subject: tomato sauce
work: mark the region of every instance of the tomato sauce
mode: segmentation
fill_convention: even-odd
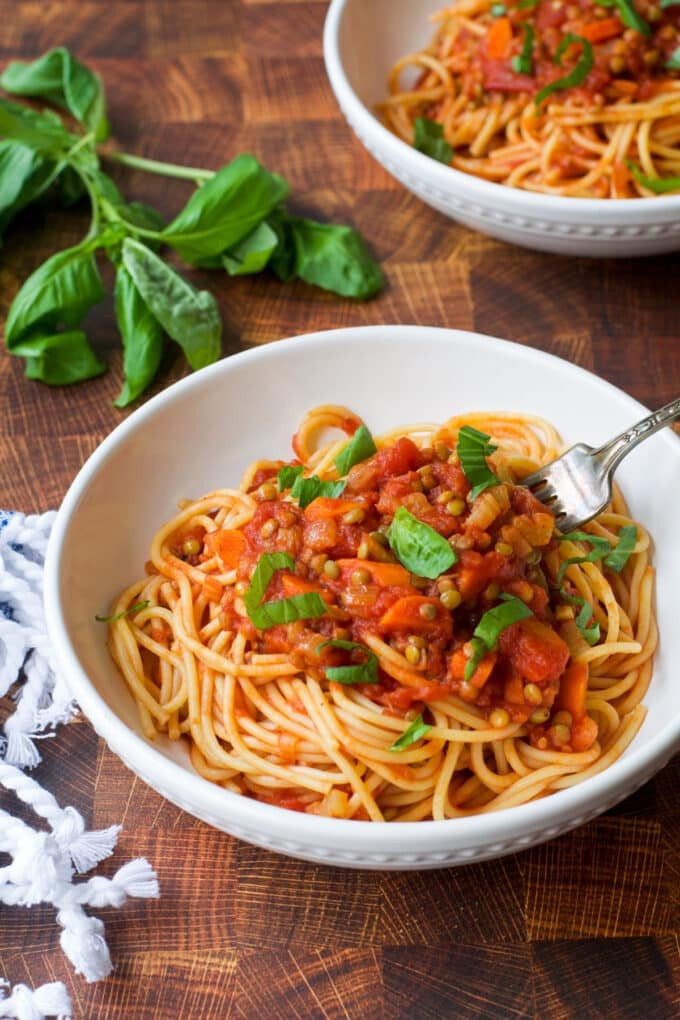
[[[565,747],[564,728],[550,727],[549,713],[559,702],[561,679],[574,667],[552,605],[559,597],[546,579],[542,564],[544,557],[557,554],[552,514],[526,488],[504,480],[472,500],[470,485],[455,452],[419,448],[404,437],[350,469],[344,491],[336,497],[319,496],[303,508],[291,495],[261,481],[273,475],[255,475],[249,492],[259,501],[251,520],[239,533],[217,532],[206,535],[202,557],[218,556],[225,569],[236,569],[238,584],[225,586],[221,607],[226,627],[241,628],[260,653],[287,653],[298,666],[322,676],[325,668],[365,662],[370,640],[376,638],[403,656],[401,672],[389,669],[383,659],[374,683],[360,683],[359,690],[389,713],[401,716],[452,694],[507,723],[525,723],[537,746]],[[287,553],[290,566],[274,571],[262,599],[265,603],[317,592],[326,607],[322,615],[260,630],[250,621],[242,600],[260,558],[270,553]],[[413,574],[398,560],[387,533],[400,506],[437,533],[453,549],[455,562],[433,579]],[[487,650],[471,676],[467,676],[475,629],[486,611],[502,603],[502,596],[523,600],[531,615],[502,629],[495,647]],[[566,698],[573,720],[573,745],[581,747],[596,738],[585,718],[582,676],[574,674]],[[363,653],[325,645],[330,640],[362,645]]]

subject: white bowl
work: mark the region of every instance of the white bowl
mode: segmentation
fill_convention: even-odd
[[[669,429],[653,437],[622,464],[619,475],[635,515],[649,527],[657,545],[659,627],[662,636],[642,729],[622,758],[601,774],[577,786],[532,803],[483,816],[435,822],[379,824],[302,815],[232,794],[194,774],[185,746],[160,738],[152,745],[142,737],[133,700],[106,651],[107,628],[93,619],[123,587],[139,576],[154,531],[175,512],[177,500],[237,483],[245,466],[255,458],[290,457],[290,438],[306,409],[321,402],[349,404],[377,432],[404,421],[443,421],[453,413],[471,409],[511,409],[535,412],[552,420],[568,440],[599,443],[645,414],[643,406],[586,371],[533,349],[460,331],[396,325],[321,332],[258,348],[222,361],[175,384],[136,411],[107,437],[87,462],[68,491],[54,525],[46,562],[45,597],[49,633],[60,668],[85,714],[116,754],[154,789],[195,816],[246,841],[304,859],[343,866],[382,869],[434,868],[481,860],[520,850],[576,827],[626,797],[664,765],[680,742],[680,686],[677,682],[680,636],[676,615],[680,553],[677,508],[680,504],[680,441]]]
[[[568,198],[538,194],[489,182],[454,169],[420,153],[389,131],[375,115],[375,105],[386,97],[389,70],[399,58],[424,46],[433,35],[428,15],[442,7],[442,0],[332,0],[324,28],[324,50],[326,67],[330,82],[342,112],[364,146],[390,173],[425,202],[459,222],[500,239],[544,251],[587,256],[633,256],[667,252],[680,248],[680,196],[617,200]]]

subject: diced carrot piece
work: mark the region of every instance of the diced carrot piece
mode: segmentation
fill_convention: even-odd
[[[619,19],[612,17],[589,23],[582,26],[576,33],[592,43],[598,43],[620,35],[624,32],[625,27]]]
[[[479,663],[474,673],[469,682],[476,688],[481,689],[485,684],[489,678],[497,660],[497,652],[488,652]],[[449,663],[449,674],[452,679],[462,682],[464,679],[465,669],[469,660],[462,648],[456,651],[452,656]]]
[[[358,569],[364,569],[371,573],[371,582],[381,587],[397,587],[412,588],[409,573],[401,564],[374,561],[352,558],[343,558],[336,561],[341,570],[343,575]]]
[[[486,37],[487,47],[487,54],[492,59],[503,59],[508,56],[510,44],[512,40],[512,25],[509,18],[503,17],[495,20],[488,32]]]
[[[332,602],[332,597],[331,593],[322,589],[319,585],[289,573],[283,573],[280,579],[284,599],[296,595],[316,592],[327,602]]]
[[[205,547],[210,555],[216,555],[224,570],[236,568],[244,551],[246,542],[244,536],[240,531],[220,529],[206,534],[205,539]]]
[[[585,702],[589,676],[587,663],[571,661],[560,678],[559,692],[556,701],[557,708],[568,711],[574,720],[579,720],[585,716]]]
[[[340,516],[354,509],[358,508],[363,509],[363,504],[352,500],[328,497],[317,497],[305,508],[305,518],[309,521],[316,521]]]
[[[388,632],[399,631],[406,631],[433,636],[437,635],[448,636],[452,633],[452,624],[450,614],[438,599],[417,595],[409,595],[399,599],[384,613],[379,622],[380,629]],[[433,608],[425,611],[426,606]]]

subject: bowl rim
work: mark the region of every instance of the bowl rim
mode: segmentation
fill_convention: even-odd
[[[278,850],[277,840],[292,840],[299,849],[321,845],[339,852],[365,854],[389,853],[396,847],[392,827],[359,824],[355,820],[328,818],[288,811],[231,792],[213,784],[157,751],[151,742],[134,732],[110,709],[88,677],[69,638],[60,597],[61,562],[74,511],[113,450],[153,418],[157,410],[177,396],[199,388],[210,376],[229,376],[243,364],[273,358],[286,358],[291,350],[302,356],[305,350],[337,342],[343,334],[359,338],[368,345],[371,339],[397,332],[406,339],[421,339],[425,336],[443,344],[458,340],[482,341],[496,350],[521,349],[528,358],[587,377],[608,393],[626,397],[633,414],[645,414],[648,409],[614,385],[594,373],[541,350],[468,330],[394,323],[369,326],[349,326],[294,336],[229,356],[170,385],[133,412],[112,430],[84,463],[68,489],[55,518],[45,559],[44,600],[48,636],[61,674],[90,723],[125,764],[170,801],[226,831],[250,828],[253,839],[266,830],[272,849]],[[401,822],[398,828],[400,853],[419,852],[433,853],[488,844],[544,831],[563,822],[570,828],[603,811],[631,792],[666,763],[680,744],[680,715],[673,717],[642,747],[635,749],[635,741],[626,755],[589,780],[541,799],[497,812],[440,821]],[[668,430],[667,439],[680,451],[680,438]],[[191,778],[191,806],[187,805],[187,776]]]
[[[410,160],[414,171],[446,192],[457,188],[467,191],[467,197],[494,205],[501,196],[509,212],[528,214],[526,206],[536,205],[536,212],[563,214],[570,210],[575,216],[596,216],[608,222],[619,223],[634,211],[652,213],[655,220],[664,219],[664,214],[680,211],[680,195],[654,195],[652,206],[647,199],[634,198],[612,200],[608,199],[549,195],[512,187],[475,176],[439,162],[419,152],[390,131],[361,100],[350,83],[343,64],[340,49],[340,30],[349,0],[331,0],[324,24],[323,37],[324,58],[327,74],[339,105],[343,111],[347,108],[350,122],[354,118],[376,137],[382,150],[386,150],[394,161]]]

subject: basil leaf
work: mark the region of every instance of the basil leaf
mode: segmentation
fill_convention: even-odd
[[[593,52],[591,43],[581,36],[568,32],[562,39],[555,54],[554,62],[560,66],[562,56],[570,45],[579,44],[582,48],[582,54],[574,69],[567,75],[548,84],[536,94],[534,102],[539,107],[543,101],[555,91],[564,90],[581,84],[587,77],[593,65]]]
[[[219,256],[251,233],[289,194],[288,184],[280,176],[270,173],[251,155],[243,154],[221,169],[192,194],[184,208],[161,234],[161,240],[176,250],[189,264],[201,264],[203,260]]]
[[[527,23],[523,25],[524,35],[521,54],[512,58],[511,65],[514,72],[524,74],[531,75],[533,70],[533,50],[535,34],[533,27]]]
[[[298,477],[304,470],[303,465],[286,465],[279,470],[277,477],[277,488],[280,493],[292,487]]]
[[[537,6],[540,0],[519,0],[517,7],[523,10],[528,9],[532,9]]]
[[[63,155],[79,141],[78,137],[65,129],[60,118],[50,111],[37,112],[31,109],[0,98],[0,136],[20,142],[39,153],[56,158]]]
[[[389,750],[395,752],[403,750],[411,745],[427,734],[433,727],[425,723],[421,713],[407,728],[399,738],[390,746]]]
[[[106,365],[100,360],[91,347],[84,333],[79,330],[59,332],[46,336],[29,336],[18,343],[11,352],[26,359],[25,376],[30,379],[42,381],[49,385],[65,385],[83,381],[101,374],[106,370]]]
[[[151,312],[171,338],[180,345],[192,369],[199,369],[217,360],[220,354],[221,321],[215,298],[208,291],[199,291],[145,245],[128,237],[123,243],[122,252],[123,263]]]
[[[491,455],[498,447],[490,443],[490,436],[470,426],[463,426],[458,433],[457,452],[463,471],[472,488],[471,498],[475,499],[481,492],[488,488],[499,484],[499,480],[488,466],[485,458]]]
[[[19,342],[39,326],[43,332],[79,326],[89,308],[103,299],[104,292],[91,243],[64,250],[54,255],[45,262],[27,279],[13,301],[8,314],[5,330],[5,338],[8,349],[13,350]]]
[[[266,603],[261,603],[270,581],[277,570],[284,569],[294,570],[294,561],[288,553],[264,553],[260,558],[251,579],[251,583],[243,598],[247,613],[252,623],[260,630],[266,630],[276,625],[289,623],[301,619],[315,618],[324,615],[328,609],[318,592],[310,592],[292,596],[288,598]]]
[[[139,227],[145,230],[153,230],[161,232],[164,228],[165,222],[161,214],[153,207],[140,201],[133,201],[128,203],[122,202],[119,206],[120,210],[126,221],[134,227]],[[144,243],[151,247],[151,243],[150,239],[146,238]]]
[[[163,350],[163,330],[136,287],[132,277],[123,264],[117,267],[115,291],[115,306],[116,318],[123,345],[123,360],[124,382],[121,390],[113,405],[124,408],[134,401],[152,382],[160,366]]]
[[[73,57],[67,49],[60,47],[48,52],[32,63],[17,61],[9,64],[0,77],[0,84],[7,91],[13,94],[31,97],[41,97],[68,111],[84,126],[95,134],[95,141],[102,142],[109,136],[109,125],[106,119],[104,94],[101,79]]]
[[[660,8],[665,8],[680,5],[680,0],[660,0]]]
[[[506,14],[507,10],[505,4],[501,3],[494,3],[490,9],[490,13],[492,17],[496,18],[501,17]]]
[[[278,234],[267,222],[263,221],[256,227],[254,231],[244,238],[236,245],[222,255],[222,263],[229,275],[233,276],[254,274],[263,271],[277,247],[279,242]]]
[[[625,26],[638,32],[647,38],[651,38],[652,32],[651,27],[638,13],[632,1],[633,0],[613,0],[612,6],[616,7],[622,22]]]
[[[629,160],[626,160],[626,164],[637,181],[642,185],[656,194],[661,194],[675,191],[680,189],[680,176],[665,178],[653,178],[644,174],[639,167],[634,164]],[[680,68],[680,47],[677,52],[678,56],[678,68]]]
[[[607,567],[618,573],[623,569],[634,550],[637,542],[637,528],[635,524],[622,526],[619,536],[617,544],[614,548],[605,558],[604,562]]]
[[[99,622],[113,622],[127,616],[142,610],[148,607],[150,603],[148,599],[137,603],[115,615],[105,616],[95,615],[95,619]]]
[[[365,300],[376,294],[383,285],[382,273],[370,254],[360,234],[349,226],[323,223],[290,215],[282,210],[278,210],[276,216],[271,218],[270,225],[278,232],[279,244],[271,259],[271,268],[279,278],[285,281],[297,277],[308,283],[340,295]]]
[[[533,616],[532,610],[520,599],[515,596],[505,594],[501,596],[502,602],[483,614],[473,633],[472,643],[473,655],[467,662],[464,672],[464,680],[470,680],[481,660],[487,652],[493,651],[503,630],[521,620]]]
[[[596,620],[589,626],[589,622],[593,617],[593,610],[589,603],[581,596],[573,596],[569,594],[562,588],[559,593],[563,600],[572,605],[580,607],[580,611],[575,620],[575,624],[580,634],[589,645],[593,646],[600,640],[600,625]]]
[[[417,519],[404,507],[400,505],[394,516],[387,535],[390,546],[399,561],[412,573],[431,579],[436,579],[458,560],[456,554],[446,539],[428,525]]]
[[[337,456],[334,463],[339,475],[344,477],[355,464],[359,463],[374,455],[377,451],[373,437],[365,425],[360,425],[348,443]]]
[[[358,650],[365,654],[367,660],[363,663],[337,667],[325,667],[325,672],[327,679],[344,684],[367,683],[379,683],[378,670],[378,660],[376,656],[370,649],[363,645],[352,641],[337,639],[332,639],[324,642],[317,646],[315,654],[320,654],[321,650],[327,647],[333,647],[348,651]]]
[[[22,209],[41,195],[50,185],[58,174],[58,167],[53,163],[21,143],[10,140],[0,140],[0,234],[4,231],[14,216]]]
[[[316,474],[305,478],[302,474],[298,474],[293,484],[291,491],[292,498],[296,499],[302,509],[306,508],[313,500],[321,496],[335,498],[343,492],[346,484],[344,481],[322,481]]]
[[[574,556],[562,562],[557,575],[557,584],[560,585],[569,566],[573,564],[578,564],[588,562],[596,562],[606,557],[613,552],[612,547],[607,539],[582,531],[574,531],[566,534],[556,536],[558,541],[579,541],[589,543],[592,547],[590,551],[581,556]]]
[[[417,117],[414,121],[414,136],[413,145],[416,150],[444,164],[450,163],[454,153],[453,147],[444,138],[443,126],[439,123],[425,117]]]

